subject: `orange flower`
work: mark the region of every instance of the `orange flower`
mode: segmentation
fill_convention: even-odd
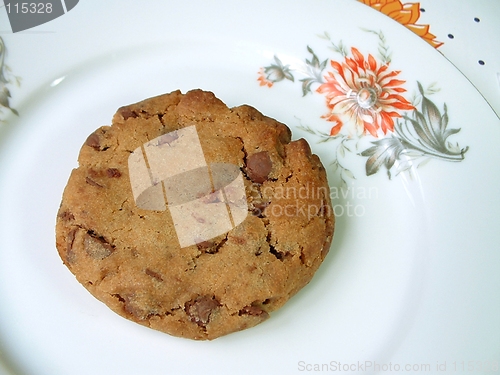
[[[273,82],[268,80],[266,77],[264,70],[264,68],[261,68],[258,73],[258,77],[259,85],[261,86],[265,86],[269,87],[269,88],[273,86]]]
[[[331,128],[330,132],[330,136],[336,136],[340,131],[343,125],[343,123],[339,117],[335,115],[329,115],[328,117],[328,121],[334,122],[335,125]]]
[[[394,131],[394,118],[402,118],[397,110],[412,110],[416,109],[401,94],[407,90],[400,86],[406,82],[395,78],[401,72],[388,70],[388,65],[380,65],[370,53],[367,59],[355,48],[351,49],[353,57],[345,57],[345,61],[341,63],[332,60],[331,65],[334,71],[328,73],[325,77],[326,83],[321,84],[316,91],[326,95],[329,112],[322,117],[336,124],[330,131],[331,136],[337,135],[345,124],[338,117],[344,114],[350,117],[355,126],[355,132],[359,135],[368,133],[377,138],[380,129],[384,135],[389,131]]]
[[[429,32],[429,25],[419,25],[416,23],[420,17],[420,3],[410,3],[402,4],[400,0],[358,0],[363,3],[387,15],[403,25],[421,37],[436,48],[440,47],[443,43],[435,40],[436,36]]]

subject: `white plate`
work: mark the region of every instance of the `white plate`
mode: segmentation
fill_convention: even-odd
[[[181,374],[196,373],[283,374],[337,371],[356,373],[397,370],[451,371],[497,369],[500,358],[500,262],[498,220],[500,214],[498,152],[500,122],[471,84],[431,47],[403,27],[366,6],[353,1],[265,2],[240,3],[191,1],[178,4],[102,2],[86,0],[79,3],[71,12],[30,32],[1,35],[8,51],[5,61],[14,76],[22,77],[20,88],[10,82],[11,106],[19,112],[19,117],[4,113],[3,133],[0,145],[0,345],[3,364],[15,373],[44,374]],[[257,327],[209,342],[195,342],[169,336],[137,325],[114,314],[82,288],[58,258],[54,243],[54,222],[63,189],[84,138],[98,126],[108,124],[117,107],[171,90],[209,89],[230,106],[247,103],[291,126],[295,138],[306,137],[327,168],[338,218],[333,248],[311,283],[267,321]],[[374,141],[396,142],[391,130],[377,138],[368,134],[319,142],[334,124],[321,117],[327,113],[326,94],[317,92],[318,83],[312,83],[311,92],[302,97],[302,81],[306,58],[312,62],[308,45],[325,65],[320,77],[334,71],[330,61],[346,61],[322,35],[327,31],[337,48],[341,40],[351,58],[353,46],[367,59],[370,53],[380,69],[383,56],[392,55],[388,71],[400,71],[393,86],[407,90],[398,94],[416,101],[416,110],[425,113],[417,84],[440,91],[426,95],[439,111],[449,115],[448,129],[462,129],[448,137],[438,157],[398,174],[394,164],[390,179],[384,166],[368,177],[365,168]],[[265,76],[275,80],[283,71],[295,79],[275,82],[272,87],[258,85],[261,68],[278,66],[275,56],[288,68],[269,68]],[[451,162],[443,159],[456,142],[465,151],[463,161]],[[335,165],[337,157],[350,172],[343,171],[344,184]],[[397,109],[398,114],[412,116],[416,111]],[[395,118],[395,123],[411,125],[408,119]],[[413,132],[413,147],[423,138]],[[427,160],[428,152],[414,164]],[[347,120],[341,134],[350,129]],[[343,141],[349,150],[337,146]]]

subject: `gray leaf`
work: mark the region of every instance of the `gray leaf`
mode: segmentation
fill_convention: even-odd
[[[385,166],[389,170],[392,168],[396,160],[400,157],[401,153],[405,148],[399,139],[395,137],[391,137],[374,142],[372,142],[375,146],[369,148],[361,153],[362,156],[369,156],[369,157],[366,163],[366,172],[367,176],[373,175],[379,171],[382,166]]]

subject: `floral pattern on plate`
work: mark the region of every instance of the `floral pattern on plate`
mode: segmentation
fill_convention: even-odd
[[[407,82],[399,78],[401,71],[392,69],[391,63],[392,53],[382,31],[363,30],[378,37],[377,55],[362,52],[356,47],[348,48],[342,41],[335,43],[327,32],[319,36],[329,42],[329,49],[339,55],[339,59],[331,58],[321,59],[310,46],[306,46],[309,56],[301,66],[285,64],[276,54],[272,63],[259,69],[257,80],[261,86],[271,88],[277,83],[288,80],[301,83],[302,95],[317,94],[323,95],[325,99],[326,112],[317,116],[331,124],[330,130],[326,132],[313,127],[301,124],[299,128],[319,138],[318,142],[332,142],[334,147],[332,167],[339,172],[341,180],[345,183],[355,177],[345,161],[348,154],[366,158],[365,171],[368,176],[379,173],[384,167],[390,179],[404,171],[412,172],[412,168],[422,165],[433,158],[449,161],[462,161],[468,149],[448,140],[450,136],[458,133],[461,129],[449,128],[449,117],[446,103],[439,105],[429,98],[439,91],[435,83],[426,88],[419,82],[415,84],[416,90],[412,97],[408,98]]]
[[[428,25],[416,24],[421,14],[420,3],[407,3],[403,4],[400,0],[357,0],[379,11],[392,18],[418,35],[434,47],[439,48],[443,43],[436,40],[436,36],[430,33],[430,26]]]
[[[10,111],[16,115],[18,115],[18,113],[14,108],[10,107],[10,101],[11,95],[8,86],[14,84],[19,87],[20,83],[20,78],[13,75],[11,69],[5,64],[6,50],[5,44],[2,38],[0,36],[0,123],[5,122],[6,111],[4,110]]]

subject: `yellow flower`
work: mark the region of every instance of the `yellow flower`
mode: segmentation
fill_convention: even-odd
[[[435,40],[436,36],[429,32],[430,26],[428,25],[420,25],[416,23],[420,17],[420,3],[410,3],[402,4],[400,0],[358,0],[361,2],[387,15],[403,25],[421,37],[434,47],[436,48],[440,47],[443,43]]]

